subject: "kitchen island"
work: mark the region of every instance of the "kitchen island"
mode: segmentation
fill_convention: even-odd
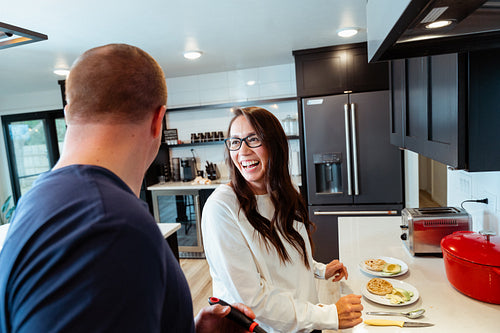
[[[408,273],[391,278],[408,283],[417,289],[420,297],[414,304],[402,306],[394,306],[382,305],[371,301],[363,296],[362,303],[364,307],[363,314],[363,319],[387,319],[434,323],[433,327],[417,328],[402,328],[394,326],[370,326],[363,323],[353,328],[340,330],[342,332],[352,332],[356,333],[367,332],[431,332],[436,333],[451,332],[455,333],[466,332],[499,332],[500,305],[491,304],[479,301],[462,294],[449,283],[446,275],[443,259],[435,256],[412,256],[400,239],[401,231],[400,227],[402,217],[347,217],[339,219],[339,232],[340,260],[348,267],[349,277],[347,281],[343,280],[339,283],[331,296],[336,297],[353,293],[360,294],[364,286],[373,276],[363,273],[358,264],[366,259],[378,256],[392,257],[401,260],[408,265]],[[426,311],[424,316],[418,319],[411,320],[404,317],[366,315],[366,311],[406,312],[423,307]]]

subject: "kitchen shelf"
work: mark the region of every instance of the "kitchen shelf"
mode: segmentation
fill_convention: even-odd
[[[173,145],[169,145],[163,142],[162,141],[162,145],[167,147],[170,148],[177,148],[193,146],[198,146],[213,145],[222,144],[224,143],[223,139],[218,141],[196,142],[197,143],[185,143]],[[294,135],[290,136],[286,136],[288,140],[294,140],[299,139],[299,135]]]

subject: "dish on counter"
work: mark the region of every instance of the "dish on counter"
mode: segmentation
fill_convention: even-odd
[[[395,306],[404,306],[412,304],[416,302],[419,298],[419,293],[417,289],[412,285],[408,283],[401,281],[393,279],[384,279],[392,284],[393,288],[397,288],[405,290],[409,292],[413,293],[410,300],[403,303],[393,304],[390,299],[389,299],[384,295],[376,295],[370,292],[367,288],[368,281],[364,284],[361,291],[363,296],[370,300],[374,302],[382,305]]]
[[[401,260],[395,258],[389,257],[378,256],[378,257],[367,258],[361,261],[359,264],[360,269],[364,272],[371,275],[379,277],[394,277],[402,275],[408,272],[408,265],[404,262]],[[401,266],[401,271],[398,273],[392,274],[394,273],[388,273],[381,271],[377,271],[371,270],[366,266],[365,261],[371,259],[381,259],[385,261],[386,263],[391,264],[397,264]]]

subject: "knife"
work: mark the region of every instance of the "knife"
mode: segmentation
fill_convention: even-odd
[[[381,326],[389,326],[410,327],[426,327],[433,326],[435,325],[431,323],[421,322],[410,322],[400,321],[381,319],[367,319],[369,320],[364,320],[364,323],[368,325]]]

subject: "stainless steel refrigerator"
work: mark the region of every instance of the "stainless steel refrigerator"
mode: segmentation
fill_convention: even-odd
[[[305,167],[307,195],[310,219],[316,224],[317,229],[313,236],[315,251],[314,258],[319,261],[327,262],[338,257],[338,218],[348,216],[379,216],[400,214],[403,204],[403,188],[402,151],[389,143],[389,91],[384,91],[369,92],[308,98],[302,100],[302,111],[305,151]]]

